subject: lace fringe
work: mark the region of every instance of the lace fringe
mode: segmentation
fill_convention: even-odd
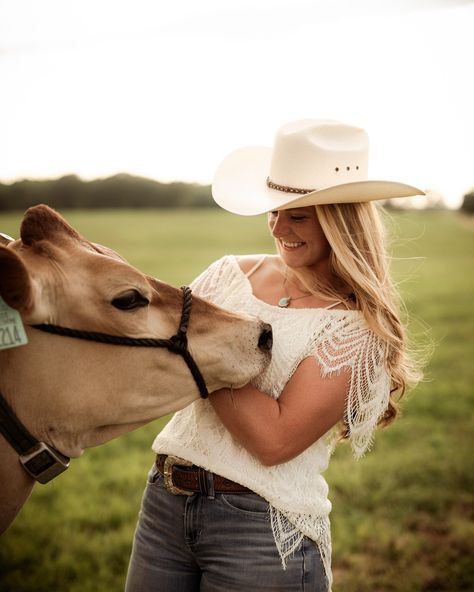
[[[270,517],[272,530],[276,546],[278,550],[282,564],[283,569],[286,569],[288,559],[293,556],[302,543],[304,536],[307,536],[317,544],[330,588],[332,584],[331,555],[332,549],[331,544],[330,523],[329,518],[319,517],[314,517],[307,515],[284,513],[270,505]]]

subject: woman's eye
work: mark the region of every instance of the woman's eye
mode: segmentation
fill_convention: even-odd
[[[305,217],[307,216],[291,216],[291,220],[296,221],[301,221],[307,218]]]
[[[112,305],[116,308],[122,310],[132,310],[143,307],[147,306],[149,304],[149,300],[143,296],[136,290],[131,290],[112,300]]]

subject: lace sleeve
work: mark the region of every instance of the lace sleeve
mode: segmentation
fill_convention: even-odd
[[[384,364],[386,349],[385,342],[371,331],[360,317],[350,318],[343,317],[328,322],[314,345],[315,356],[321,366],[323,377],[338,372],[345,368],[350,368],[350,377],[345,414],[352,449],[355,457],[360,458],[370,447],[373,441],[373,432],[380,418],[386,410],[389,402],[390,380]]]

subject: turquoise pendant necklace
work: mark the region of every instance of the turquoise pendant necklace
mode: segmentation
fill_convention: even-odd
[[[283,283],[283,288],[286,292],[286,296],[282,297],[278,302],[278,307],[283,308],[288,308],[291,302],[294,301],[314,295],[311,293],[306,294],[302,296],[295,297],[291,297],[288,293],[286,289],[287,276],[285,272],[284,282]]]
[[[281,308],[288,308],[290,304],[290,302],[304,298],[314,295],[310,293],[306,295],[297,297],[286,296],[281,298],[278,302],[278,306]]]
[[[282,297],[278,302],[278,306],[282,308],[286,308],[289,306],[291,299],[289,296],[287,297]]]

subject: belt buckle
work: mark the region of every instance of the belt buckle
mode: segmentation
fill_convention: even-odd
[[[184,459],[171,455],[170,455],[165,459],[163,468],[164,482],[167,491],[174,495],[182,495],[191,496],[194,492],[183,490],[173,484],[173,466],[177,465],[190,467],[193,466],[193,463]]]

